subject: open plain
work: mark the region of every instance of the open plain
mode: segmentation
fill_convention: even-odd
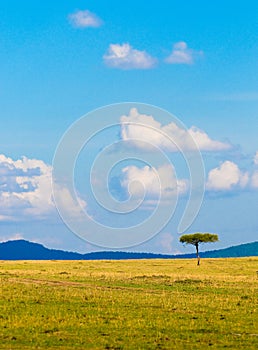
[[[258,258],[239,258],[237,259],[202,259],[200,267],[196,266],[196,261],[192,259],[165,260],[81,261],[0,261],[1,298],[0,311],[0,349],[158,349],[258,349],[257,289],[258,285]]]

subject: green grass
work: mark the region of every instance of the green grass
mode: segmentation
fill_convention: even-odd
[[[0,262],[1,297],[0,302],[0,349],[150,349],[254,349],[258,348],[257,278],[258,258],[237,259],[202,259],[201,266],[197,268],[195,260],[162,260],[94,261]]]

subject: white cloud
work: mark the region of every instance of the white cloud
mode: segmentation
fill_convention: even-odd
[[[210,138],[207,133],[206,133],[202,130],[194,126],[192,126],[188,131],[188,132],[192,137],[194,139],[200,150],[211,151],[220,151],[230,149],[232,146],[228,143],[218,141]]]
[[[80,28],[94,27],[95,28],[100,27],[103,23],[101,19],[95,14],[93,13],[88,10],[79,10],[74,13],[69,15],[69,19],[70,21],[75,27]]]
[[[103,57],[105,64],[110,67],[115,68],[127,70],[132,69],[149,69],[154,67],[156,63],[156,59],[149,55],[146,51],[142,51],[135,49],[128,43],[120,44],[110,44],[107,53]]]
[[[217,141],[212,139],[203,131],[194,126],[187,130],[180,128],[176,123],[172,122],[163,126],[150,115],[140,114],[136,108],[132,108],[130,111],[128,116],[125,115],[120,117],[121,133],[121,138],[124,140],[131,141],[132,143],[140,148],[149,148],[148,144],[158,147],[164,148],[172,152],[177,152],[178,150],[177,146],[183,150],[189,150],[196,149],[196,144],[200,150],[207,151],[217,151],[226,150],[231,148],[230,144]],[[141,140],[143,142],[137,142],[137,139]]]
[[[230,161],[224,161],[218,168],[213,169],[209,172],[208,177],[206,188],[213,191],[229,191],[234,189],[238,187],[244,188],[248,185],[249,179],[249,174],[246,172],[242,172],[236,164]]]
[[[69,217],[81,219],[81,215],[83,214],[83,210],[85,209],[87,204],[84,200],[79,197],[75,200],[72,196],[69,190],[65,187],[59,185],[55,187],[58,189],[55,193],[56,199],[58,202],[59,208],[61,207],[63,215],[64,213],[68,213]]]
[[[0,214],[0,221],[11,221],[29,218],[42,218],[51,215],[56,214],[55,206],[52,195],[52,167],[41,160],[33,159],[29,159],[23,156],[21,159],[15,160],[2,154],[0,157],[0,199],[1,203]],[[76,206],[69,191],[65,188],[60,186],[59,194],[63,199],[64,206],[66,206],[70,211],[75,210]],[[77,207],[86,207],[86,203],[82,200]]]
[[[192,49],[189,49],[187,43],[183,41],[174,44],[173,47],[172,53],[165,59],[165,62],[171,64],[193,64],[195,59],[203,54],[203,52],[201,51],[196,51]]]
[[[208,178],[206,186],[207,190],[212,191],[230,191],[244,189],[258,189],[258,171],[255,167],[249,171],[244,172],[239,169],[238,165],[231,161],[224,161],[220,166],[216,168],[211,170],[208,175]],[[258,150],[253,158],[253,162],[256,167],[258,164]]]
[[[28,214],[41,215],[45,214],[53,210],[52,194],[51,187],[51,167],[40,160],[33,159],[29,159],[25,157],[15,161],[3,155],[0,155],[0,171],[1,175],[0,180],[0,196],[2,205],[0,210],[4,210],[8,215],[12,215],[13,209],[18,210]]]
[[[144,189],[145,191],[146,198],[151,199],[157,199],[160,197],[166,198],[170,198],[177,195],[177,194],[181,195],[187,192],[188,188],[188,181],[183,179],[177,179],[174,170],[172,166],[168,164],[156,168],[148,166],[141,168],[134,166],[128,166],[122,169],[123,176],[121,184],[124,189],[128,189],[128,191],[133,197],[137,197],[142,195]],[[149,204],[154,204],[157,202],[149,202]]]

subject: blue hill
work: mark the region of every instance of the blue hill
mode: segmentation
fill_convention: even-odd
[[[0,260],[111,260],[134,259],[138,259],[169,258],[173,259],[177,258],[191,258],[195,257],[195,254],[189,254],[171,255],[147,253],[126,252],[116,251],[103,251],[84,254],[59,250],[49,249],[40,244],[26,241],[24,240],[16,240],[14,241],[9,241],[0,243]],[[258,256],[258,242],[253,242],[251,243],[243,244],[223,249],[203,252],[199,255],[204,258],[243,257],[254,256]]]

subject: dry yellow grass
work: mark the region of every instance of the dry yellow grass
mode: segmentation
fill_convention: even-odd
[[[194,260],[140,260],[118,261],[43,261],[0,262],[1,285],[0,336],[1,341],[0,349],[134,349],[253,349],[258,349],[258,331],[257,314],[258,258],[243,258],[239,259],[203,259],[199,268]]]

